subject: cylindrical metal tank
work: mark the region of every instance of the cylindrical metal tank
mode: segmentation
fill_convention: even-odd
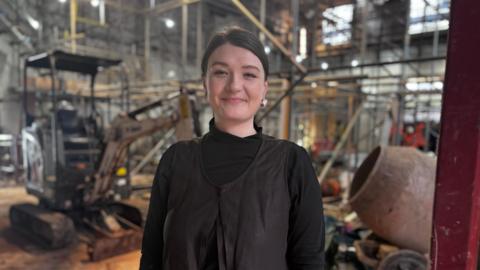
[[[436,160],[414,148],[408,147],[386,147],[382,146],[374,149],[364,161],[355,174],[349,194],[349,201],[352,208],[363,222],[376,234],[396,245],[423,253],[429,252],[430,243],[435,180]]]

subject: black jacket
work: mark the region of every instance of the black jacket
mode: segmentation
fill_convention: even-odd
[[[217,186],[208,179],[202,165],[200,140],[178,143],[169,149],[162,159],[152,190],[151,205],[146,225],[142,253],[141,269],[201,269],[205,264],[208,241],[216,238],[220,269],[323,269],[323,219],[320,192],[311,164],[302,164],[307,170],[302,177],[311,178],[306,180],[310,187],[298,183],[292,188],[292,183],[305,181],[305,179],[291,179],[292,173],[286,163],[294,152],[306,156],[306,151],[290,142],[279,140],[262,135],[262,143],[251,165],[237,178],[228,184]],[[318,199],[316,207],[298,208],[307,193]],[[167,188],[158,189],[162,180],[168,183]],[[310,213],[304,209],[313,209],[318,211]],[[299,219],[310,220],[310,222],[298,222]]]

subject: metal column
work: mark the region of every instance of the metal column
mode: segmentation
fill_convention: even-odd
[[[151,56],[150,57],[151,49],[151,25],[150,16],[146,14],[144,24],[145,22],[144,33],[144,80],[149,81],[151,78],[151,71],[149,63]],[[150,0],[149,8],[154,8],[155,6],[155,0]]]
[[[186,5],[182,5],[182,28],[181,55],[181,66],[182,64],[181,72],[182,70],[181,76],[181,80],[183,81],[187,79],[186,72],[188,48],[188,6]]]
[[[201,65],[202,56],[203,48],[203,2],[199,2],[197,8],[197,15],[196,20],[197,18],[196,29],[196,63],[197,69],[200,69]]]
[[[292,96],[293,92],[282,101],[280,123],[281,131],[280,138],[287,140],[291,137],[292,121],[293,100]],[[293,34],[291,50],[291,54],[294,59],[298,52],[298,24],[299,4],[298,0],[292,0],[291,5],[293,20],[293,25],[292,34]],[[290,84],[295,80],[295,68],[292,66]]]
[[[477,265],[480,216],[480,99],[478,77],[478,64],[480,60],[480,36],[478,32],[478,14],[480,14],[480,1],[476,0],[451,1],[451,16],[442,111],[441,130],[434,207],[432,249],[431,247],[432,270],[449,270],[453,269],[476,270]]]
[[[266,24],[266,0],[260,0],[260,21],[263,26],[267,25]],[[263,43],[265,42],[265,35],[264,33],[260,31],[259,36],[260,41]]]
[[[71,47],[71,51],[72,53],[76,53],[76,28],[77,14],[78,8],[77,4],[77,0],[70,0],[70,31]]]
[[[280,139],[288,140],[290,137],[290,128],[291,112],[292,96],[288,95],[281,101],[280,116],[279,121],[280,121],[279,125],[280,125],[279,135],[278,135]]]

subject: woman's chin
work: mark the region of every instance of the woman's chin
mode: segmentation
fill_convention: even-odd
[[[246,116],[244,115],[232,113],[228,113],[226,114],[222,114],[224,115],[217,117],[216,115],[216,118],[220,118],[217,120],[232,122],[241,122],[248,121],[251,117]]]

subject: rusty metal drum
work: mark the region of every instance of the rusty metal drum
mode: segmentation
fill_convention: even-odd
[[[349,193],[349,202],[352,208],[363,222],[377,235],[400,247],[414,250],[423,253],[428,253],[430,244],[436,165],[436,159],[410,147],[398,147],[382,146],[374,149],[363,162],[355,174]]]

